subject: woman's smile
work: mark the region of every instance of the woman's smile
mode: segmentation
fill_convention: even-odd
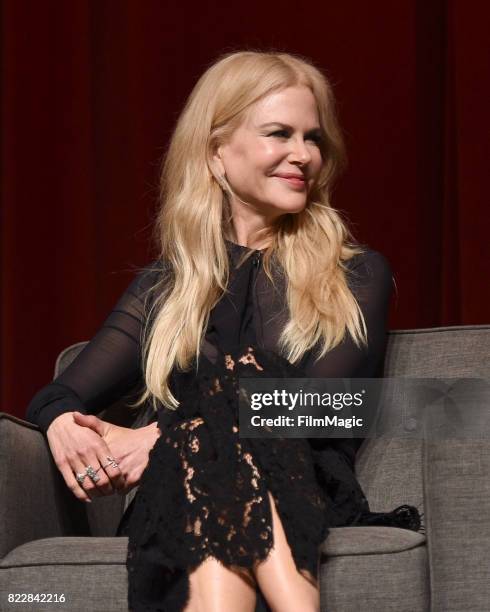
[[[286,174],[277,174],[272,177],[274,178],[278,178],[286,184],[295,190],[303,191],[306,187],[306,182],[305,178],[300,175]]]

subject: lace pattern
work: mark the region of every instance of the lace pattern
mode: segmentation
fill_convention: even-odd
[[[244,351],[225,355],[220,366],[202,359],[196,376],[184,377],[180,399],[183,416],[162,414],[162,434],[150,454],[150,461],[143,475],[137,495],[127,512],[129,542],[127,563],[129,574],[129,603],[133,610],[183,609],[189,596],[187,574],[212,555],[226,566],[249,568],[267,557],[273,545],[272,522],[268,491],[272,494],[299,571],[316,576],[318,546],[326,535],[326,498],[316,481],[310,448],[306,440],[240,440],[238,430],[238,376],[285,375],[285,365],[277,356],[256,353],[251,346]]]
[[[238,377],[248,376],[283,377],[303,376],[302,372],[274,353],[250,346],[224,355],[217,365],[202,357],[196,372],[178,374],[180,407],[176,412],[162,411],[159,415],[159,424],[162,434],[152,450],[136,496],[123,518],[119,535],[129,535],[127,564],[129,580],[128,604],[133,611],[183,610],[189,598],[188,574],[211,555],[227,567],[250,568],[267,557],[273,545],[272,517],[268,493],[272,495],[298,570],[311,581],[316,579],[320,545],[327,536],[329,526],[360,524],[367,518],[371,524],[391,524],[386,514],[373,514],[349,464],[343,455],[328,446],[328,440],[320,440],[324,447],[313,446],[307,439],[240,439],[238,428]]]

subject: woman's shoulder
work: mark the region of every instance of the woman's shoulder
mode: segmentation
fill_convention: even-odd
[[[141,267],[132,267],[133,278],[126,290],[126,294],[132,295],[139,300],[142,301],[162,287],[162,283],[166,276],[166,269],[160,259],[155,259],[146,265]]]
[[[362,246],[362,252],[358,253],[346,262],[348,281],[351,288],[354,292],[360,296],[366,292],[371,293],[377,293],[390,294],[394,285],[392,268],[387,258],[379,252],[368,247]]]
[[[152,284],[161,280],[168,267],[164,265],[164,264],[160,258],[153,260],[146,265],[142,267],[137,269],[137,275],[135,279],[136,280],[145,285]]]
[[[391,277],[392,275],[392,268],[387,258],[381,253],[375,250],[365,246],[362,246],[362,251],[356,254],[345,263],[345,264],[349,271],[359,273],[370,275],[383,275]]]

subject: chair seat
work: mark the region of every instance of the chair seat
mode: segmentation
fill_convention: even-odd
[[[112,564],[125,564],[128,540],[124,537],[56,537],[31,541],[18,547],[6,555],[0,562],[0,569],[27,566],[59,565]]]
[[[29,592],[64,593],[69,611],[121,612],[127,609],[127,573],[125,565],[127,548],[127,537],[57,537],[32,541],[18,547],[5,556],[0,563],[0,590],[16,593],[26,591],[25,585],[29,584]],[[421,534],[402,529],[387,527],[344,527],[332,529],[321,550],[328,557],[321,570],[322,605],[336,602],[333,608],[326,606],[327,610],[334,609],[344,612],[356,609],[352,607],[356,601],[363,601],[370,593],[372,576],[390,576],[389,584],[371,600],[369,610],[391,610],[391,604],[404,584],[408,574],[412,575],[410,597],[406,607],[398,610],[426,610],[425,575],[427,568],[425,537]],[[24,604],[24,611],[39,610],[39,604]],[[14,610],[17,604],[12,604],[4,610]],[[341,572],[336,565],[341,562]]]
[[[58,537],[35,540],[19,546],[4,557],[0,564],[0,591],[2,598],[0,609],[4,612],[18,611],[27,612],[52,611],[88,612],[127,612],[127,570],[125,565],[127,544],[127,538],[103,537]],[[41,594],[45,597],[51,596],[51,600],[43,599],[32,603],[23,599],[20,603],[8,602],[6,593],[22,595],[31,594]]]
[[[127,537],[58,537],[33,541],[19,546],[4,557],[0,562],[0,568],[52,565],[121,564],[125,565],[127,546]],[[322,553],[329,557],[348,555],[357,555],[399,553],[425,544],[425,535],[405,529],[389,527],[342,527],[331,529],[328,537],[321,547]]]

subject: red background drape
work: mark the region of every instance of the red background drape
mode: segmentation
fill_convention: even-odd
[[[91,337],[132,277],[131,267],[147,263],[153,256],[149,241],[156,200],[159,162],[179,111],[199,75],[220,53],[244,48],[279,49],[308,56],[326,71],[334,85],[351,162],[335,193],[334,204],[348,215],[357,238],[385,254],[394,268],[398,291],[392,307],[390,327],[404,328],[488,322],[489,257],[485,173],[488,160],[489,57],[487,40],[490,6],[486,1],[398,0],[293,3],[272,1],[177,3],[153,0],[2,1],[1,5],[2,61],[1,148],[1,410],[22,416],[31,395],[51,378],[55,356],[69,344]]]

